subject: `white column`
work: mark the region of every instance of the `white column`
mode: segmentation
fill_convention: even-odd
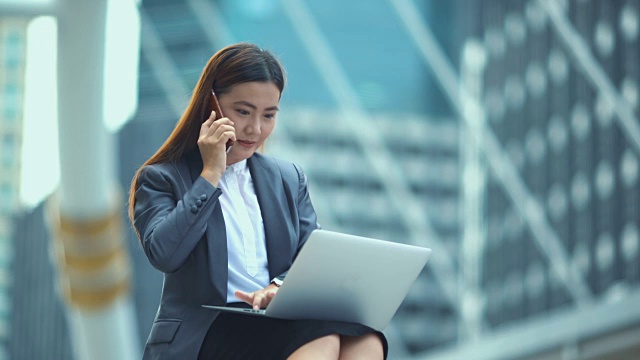
[[[59,195],[53,202],[54,212],[52,219],[55,237],[54,246],[60,268],[60,286],[67,302],[68,317],[76,359],[106,360],[139,359],[141,355],[139,347],[135,313],[128,291],[130,280],[129,260],[123,243],[124,235],[122,228],[123,196],[116,186],[115,151],[113,136],[105,129],[103,116],[104,94],[105,46],[107,0],[58,0],[58,102],[61,183]]]

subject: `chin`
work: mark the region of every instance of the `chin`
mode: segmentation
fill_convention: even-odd
[[[228,157],[228,164],[231,164],[239,162],[249,158],[253,155],[255,151],[242,149],[244,151],[238,151],[234,152],[233,149],[232,149]]]

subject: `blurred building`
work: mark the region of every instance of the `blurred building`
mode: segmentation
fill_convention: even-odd
[[[481,305],[485,325],[478,342],[441,358],[463,358],[471,354],[484,354],[473,358],[572,358],[631,359],[640,356],[639,318],[633,306],[639,299],[639,214],[638,157],[640,153],[640,130],[638,119],[639,46],[638,41],[638,3],[634,1],[484,1],[475,3],[467,18],[470,25],[468,44],[484,57],[480,66],[475,96],[484,110],[483,158],[478,162],[487,169],[487,181],[483,197],[485,231],[481,235]]]
[[[24,89],[25,38],[27,21],[23,19],[6,19],[0,18],[0,191],[0,359],[8,358],[9,351],[8,344],[11,338],[11,324],[13,304],[11,300],[12,288],[11,274],[14,260],[14,218],[19,210],[19,202],[18,198],[19,190],[22,129],[22,120]]]
[[[408,0],[372,1],[144,0],[139,7],[142,22],[138,112],[118,133],[121,186],[127,188],[135,170],[162,144],[174,126],[205,63],[216,50],[233,41],[251,41],[275,52],[286,65],[290,83],[284,94],[277,128],[266,146],[267,153],[300,163],[310,177],[311,194],[323,228],[432,247],[434,255],[386,331],[391,345],[390,359],[633,359],[640,356],[640,265],[638,159],[640,152],[638,106],[640,6],[634,0],[482,1],[421,2]],[[10,359],[68,358],[70,354],[62,307],[56,293],[48,249],[50,242],[42,207],[16,216],[12,206],[0,217],[0,241],[16,244],[11,294],[12,331],[6,333]],[[0,132],[2,136],[1,210],[17,191],[5,174],[16,171],[20,140],[11,119],[10,95],[9,74],[19,61],[2,54]],[[147,338],[160,297],[162,275],[150,267],[131,230],[128,241],[134,267],[135,295],[141,343]],[[0,17],[0,49],[13,44]],[[39,346],[27,346],[35,335]]]

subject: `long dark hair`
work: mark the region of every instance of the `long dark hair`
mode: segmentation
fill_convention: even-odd
[[[140,173],[145,166],[154,164],[175,162],[196,148],[201,125],[206,120],[213,109],[212,88],[218,96],[230,92],[233,86],[248,82],[273,82],[282,94],[285,83],[285,74],[282,65],[269,51],[263,50],[254,44],[244,43],[238,43],[226,47],[220,50],[211,57],[204,69],[196,85],[188,106],[169,137],[153,156],[146,161],[136,172],[133,178],[129,193],[128,215],[132,224],[134,220],[135,194]]]

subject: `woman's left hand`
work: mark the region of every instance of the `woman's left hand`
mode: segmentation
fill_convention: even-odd
[[[276,294],[279,288],[272,283],[265,288],[254,292],[248,293],[238,290],[235,293],[235,297],[253,306],[253,310],[258,310],[262,308],[266,308],[267,306]]]

